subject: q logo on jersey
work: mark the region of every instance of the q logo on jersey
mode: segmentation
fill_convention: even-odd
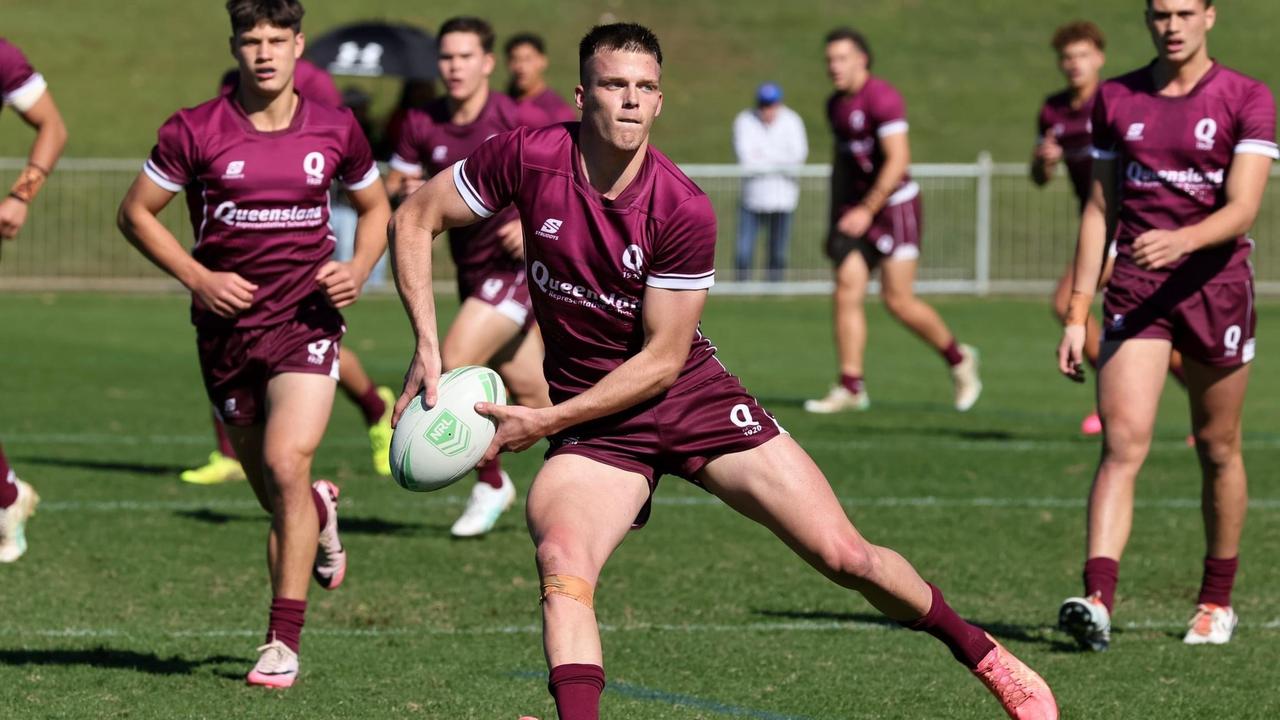
[[[1196,125],[1194,129],[1194,136],[1196,140],[1196,148],[1199,150],[1213,150],[1216,134],[1218,127],[1216,121],[1211,118],[1202,118]]]
[[[642,249],[638,245],[632,244],[627,247],[622,254],[621,260],[624,270],[623,277],[627,279],[637,279],[641,277],[644,269],[644,254]]]
[[[762,430],[761,424],[755,420],[748,405],[744,404],[737,404],[731,409],[730,416],[730,420],[734,425],[742,430],[744,435],[749,436],[758,433]]]
[[[324,179],[325,159],[323,154],[319,152],[311,152],[306,155],[303,161],[303,168],[304,172],[307,176],[307,183],[310,185],[320,185],[324,183]]]

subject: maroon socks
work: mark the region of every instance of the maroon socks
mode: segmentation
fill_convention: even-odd
[[[605,675],[602,667],[591,664],[564,664],[551,669],[548,684],[548,688],[554,699],[560,720],[600,720],[599,708],[601,694],[605,684]]]
[[[312,486],[311,494],[316,510],[318,518],[319,527],[322,531],[328,521],[328,510],[323,498],[318,490]]]
[[[378,394],[376,385],[371,383],[363,394],[358,394],[348,391],[346,393],[350,400],[358,406],[368,427],[374,425],[380,421],[386,412],[386,404]]]
[[[4,454],[2,445],[0,448],[0,509],[6,508],[12,505],[16,502],[18,495],[18,486],[13,480],[11,469]]]
[[[853,394],[857,394],[862,392],[864,387],[863,377],[860,375],[841,374],[840,379],[840,385]]]
[[[1231,605],[1231,594],[1239,562],[1239,557],[1223,558],[1204,557],[1204,571],[1198,600],[1198,604],[1212,604],[1226,607]]]
[[[239,460],[231,442],[224,423],[215,416],[213,421],[218,445],[218,452],[225,457],[235,460]]]
[[[481,467],[477,468],[478,481],[487,484],[496,489],[500,489],[503,485],[501,465],[499,458],[498,457]]]
[[[941,592],[936,586],[929,584],[932,594],[932,601],[928,613],[922,618],[913,622],[900,623],[905,627],[911,630],[926,632],[945,644],[957,660],[971,670],[976,669],[981,660],[994,648],[994,644],[982,629],[962,619],[946,602]]]
[[[1115,593],[1118,582],[1118,560],[1104,557],[1096,557],[1086,560],[1083,574],[1086,597],[1097,594],[1109,613],[1113,611]]]
[[[950,367],[954,367],[962,363],[964,358],[961,352],[957,341],[953,338],[947,347],[942,350],[941,354]]]
[[[279,640],[297,654],[299,650],[301,632],[305,621],[306,601],[281,598],[275,598],[272,602],[270,611],[269,624],[266,641]]]

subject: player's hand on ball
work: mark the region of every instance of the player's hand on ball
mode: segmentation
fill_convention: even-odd
[[[517,219],[501,226],[497,231],[498,237],[504,250],[512,257],[518,259],[524,259],[524,241],[521,221]]]
[[[438,350],[431,346],[419,346],[415,352],[405,376],[405,380],[402,392],[393,409],[392,423],[393,427],[397,425],[403,413],[415,396],[421,395],[424,409],[429,409],[435,406],[438,400],[438,386],[441,373],[442,364]]]
[[[475,412],[493,418],[497,423],[497,432],[481,463],[488,463],[501,452],[520,452],[531,447],[549,434],[550,429],[541,411],[516,405],[501,405],[482,402],[475,405]]]
[[[364,281],[353,268],[350,263],[330,260],[322,267],[316,277],[317,282],[324,290],[329,299],[336,308],[342,308],[351,305],[358,297]]]
[[[6,197],[0,204],[0,239],[14,239],[24,224],[27,217],[28,208],[27,204],[13,197]]]
[[[253,294],[259,287],[233,272],[206,272],[190,290],[201,304],[223,318],[232,318],[249,308],[253,302]]]
[[[1169,266],[1191,251],[1190,242],[1180,232],[1167,230],[1156,229],[1145,232],[1135,240],[1133,245],[1134,261],[1143,269],[1156,270]]]
[[[852,238],[860,238],[866,235],[873,221],[873,216],[869,209],[862,205],[858,205],[845,212],[838,221],[837,228],[840,233]]]
[[[1063,375],[1076,382],[1084,382],[1083,357],[1083,350],[1085,342],[1085,325],[1067,325],[1064,329],[1063,336],[1057,351],[1058,361],[1058,368]]]

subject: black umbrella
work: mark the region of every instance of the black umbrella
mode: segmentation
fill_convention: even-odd
[[[305,55],[311,61],[336,76],[378,77],[391,76],[417,80],[431,80],[438,77],[436,40],[432,35],[412,25],[377,22],[362,22],[339,27],[309,43]]]

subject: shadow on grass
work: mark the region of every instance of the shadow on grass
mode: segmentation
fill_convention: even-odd
[[[339,526],[342,535],[352,534],[386,536],[434,535],[448,535],[450,527],[443,525],[397,521],[371,516],[351,516],[340,513]],[[230,513],[207,508],[174,511],[174,515],[186,519],[214,525],[225,525],[229,523],[262,523],[268,520],[266,513]],[[521,529],[513,525],[508,526],[505,524],[492,530],[490,534],[508,532]]]
[[[98,668],[127,670],[155,675],[189,675],[201,667],[231,662],[244,663],[245,657],[217,655],[199,659],[188,659],[176,656],[170,657],[161,657],[152,653],[140,653],[128,650],[113,649],[99,646],[95,648],[76,649],[20,650],[0,650],[0,666],[82,666]]]
[[[93,460],[40,456],[12,457],[14,464],[28,464],[96,471],[157,476],[177,475],[187,468],[180,465],[134,462]]]
[[[1054,652],[1081,652],[1080,648],[1072,642],[1053,636],[1056,632],[1055,626],[1038,624],[1017,624],[1001,622],[990,622],[976,619],[971,621],[999,640],[1022,642],[1042,645]],[[843,613],[820,611],[797,611],[757,609],[754,614],[769,618],[793,620],[801,620],[840,623],[852,623],[883,626],[887,629],[901,629],[900,624],[883,616],[867,613]]]

